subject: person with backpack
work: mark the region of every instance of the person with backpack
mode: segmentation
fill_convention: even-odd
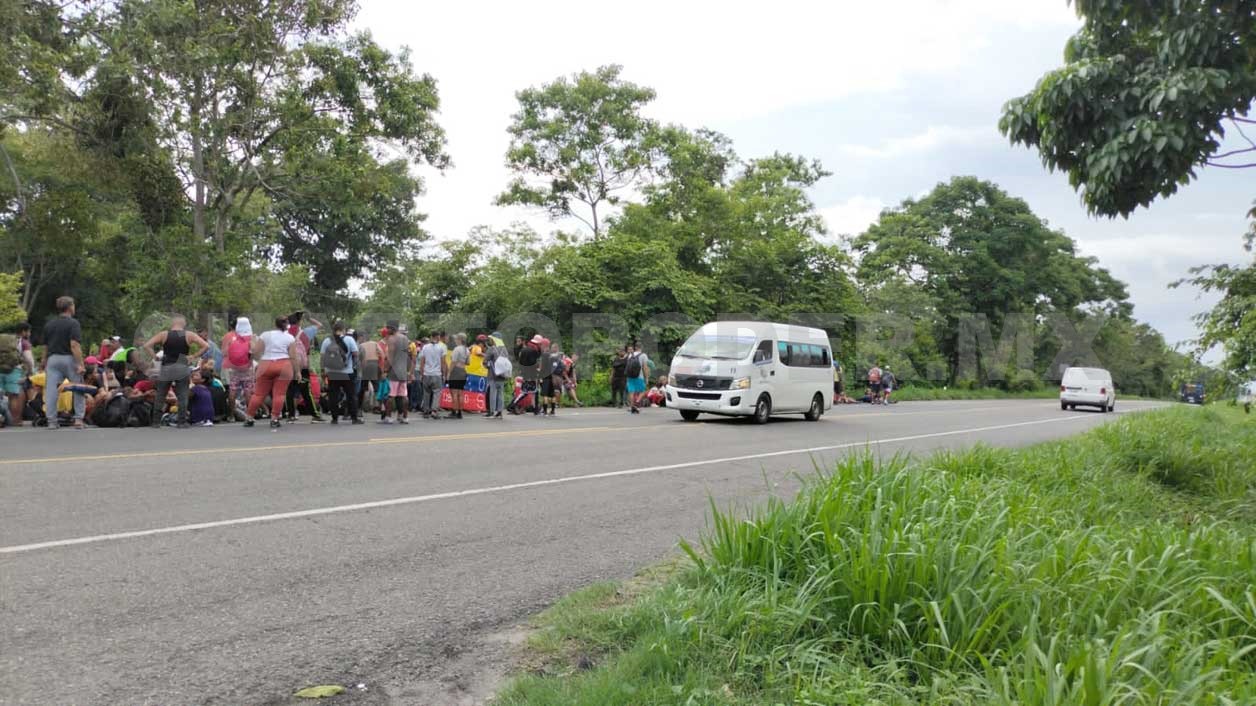
[[[177,314],[172,317],[170,328],[155,335],[146,342],[143,347],[150,356],[154,356],[156,346],[162,346],[162,364],[158,374],[156,389],[156,399],[160,401],[165,399],[168,392],[173,386],[177,400],[177,428],[184,429],[188,427],[188,411],[189,379],[192,371],[188,359],[196,359],[208,346],[207,342],[196,333],[186,330],[186,317]],[[160,426],[160,416],[155,414],[153,418],[153,426]]]
[[[891,395],[896,385],[896,378],[889,368],[885,367],[882,372],[881,378],[882,394],[882,398],[883,404],[888,405],[891,403]]]
[[[338,321],[333,323],[331,336],[324,339],[320,348],[322,371],[329,387],[331,424],[338,424],[341,410],[347,411],[351,424],[358,425],[365,423],[360,417],[356,393],[354,389],[354,371],[358,364],[357,357],[359,353],[357,343],[352,337],[345,334],[345,323]]]
[[[487,392],[486,417],[501,419],[506,406],[504,398],[505,382],[513,376],[513,366],[503,341],[498,333],[494,332],[490,338],[491,345],[486,356],[486,366],[489,371]]]
[[[642,350],[639,342],[633,345],[633,352],[629,355],[625,366],[626,388],[630,398],[630,406],[629,413],[634,414],[639,414],[641,404],[646,392],[646,382],[649,378],[649,360]]]
[[[30,372],[26,369],[23,347],[24,340],[21,331],[17,334],[0,334],[0,404],[0,414],[4,419],[4,426],[21,426],[24,397],[23,385],[26,375]],[[22,331],[29,335],[29,324],[22,324]]]
[[[228,388],[228,405],[231,415],[239,408],[243,408],[251,397],[254,389],[254,364],[252,356],[253,331],[250,320],[242,316],[236,319],[232,330],[225,334],[221,347],[224,352],[222,367],[222,373]]]

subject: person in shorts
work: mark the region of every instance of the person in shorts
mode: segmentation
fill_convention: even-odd
[[[385,424],[392,424],[392,413],[396,411],[398,424],[408,424],[408,382],[414,371],[414,362],[409,353],[410,340],[396,322],[389,322],[387,327],[389,334],[385,341],[385,346],[388,358],[388,378],[389,390],[381,422]]]
[[[891,400],[891,395],[896,385],[896,378],[888,367],[885,367],[882,373],[881,381],[882,393],[882,402],[886,405],[890,404]]]
[[[450,354],[447,383],[450,389],[452,406],[449,417],[456,419],[463,419],[463,394],[467,378],[467,367],[470,362],[470,353],[466,343],[466,334],[459,333],[454,336],[455,346]]]

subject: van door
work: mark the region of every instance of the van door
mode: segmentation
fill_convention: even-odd
[[[752,381],[750,402],[753,403],[762,393],[767,392],[772,400],[772,406],[774,411],[780,406],[776,396],[777,387],[776,383],[778,362],[775,354],[776,342],[770,339],[765,339],[758,343],[752,357],[751,375]]]

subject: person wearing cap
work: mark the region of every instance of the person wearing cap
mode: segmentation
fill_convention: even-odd
[[[102,340],[98,354],[99,359],[105,361],[110,360],[117,350],[121,349],[121,336],[114,335],[106,339]]]
[[[243,408],[252,397],[255,381],[254,362],[252,352],[253,329],[250,321],[247,317],[239,316],[234,322],[231,330],[225,334],[222,341],[221,350],[225,352],[222,364],[222,375],[228,387],[228,404],[229,416],[244,417]]]

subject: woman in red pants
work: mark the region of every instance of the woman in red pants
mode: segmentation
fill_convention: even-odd
[[[267,331],[253,339],[252,348],[254,358],[260,360],[256,375],[253,395],[248,404],[244,426],[252,428],[257,409],[264,403],[268,395],[271,399],[271,430],[277,430],[281,427],[280,418],[288,386],[292,381],[301,382],[299,363],[301,356],[297,348],[300,344],[294,336],[288,332],[289,324],[287,317],[280,317],[275,320],[275,329]]]

